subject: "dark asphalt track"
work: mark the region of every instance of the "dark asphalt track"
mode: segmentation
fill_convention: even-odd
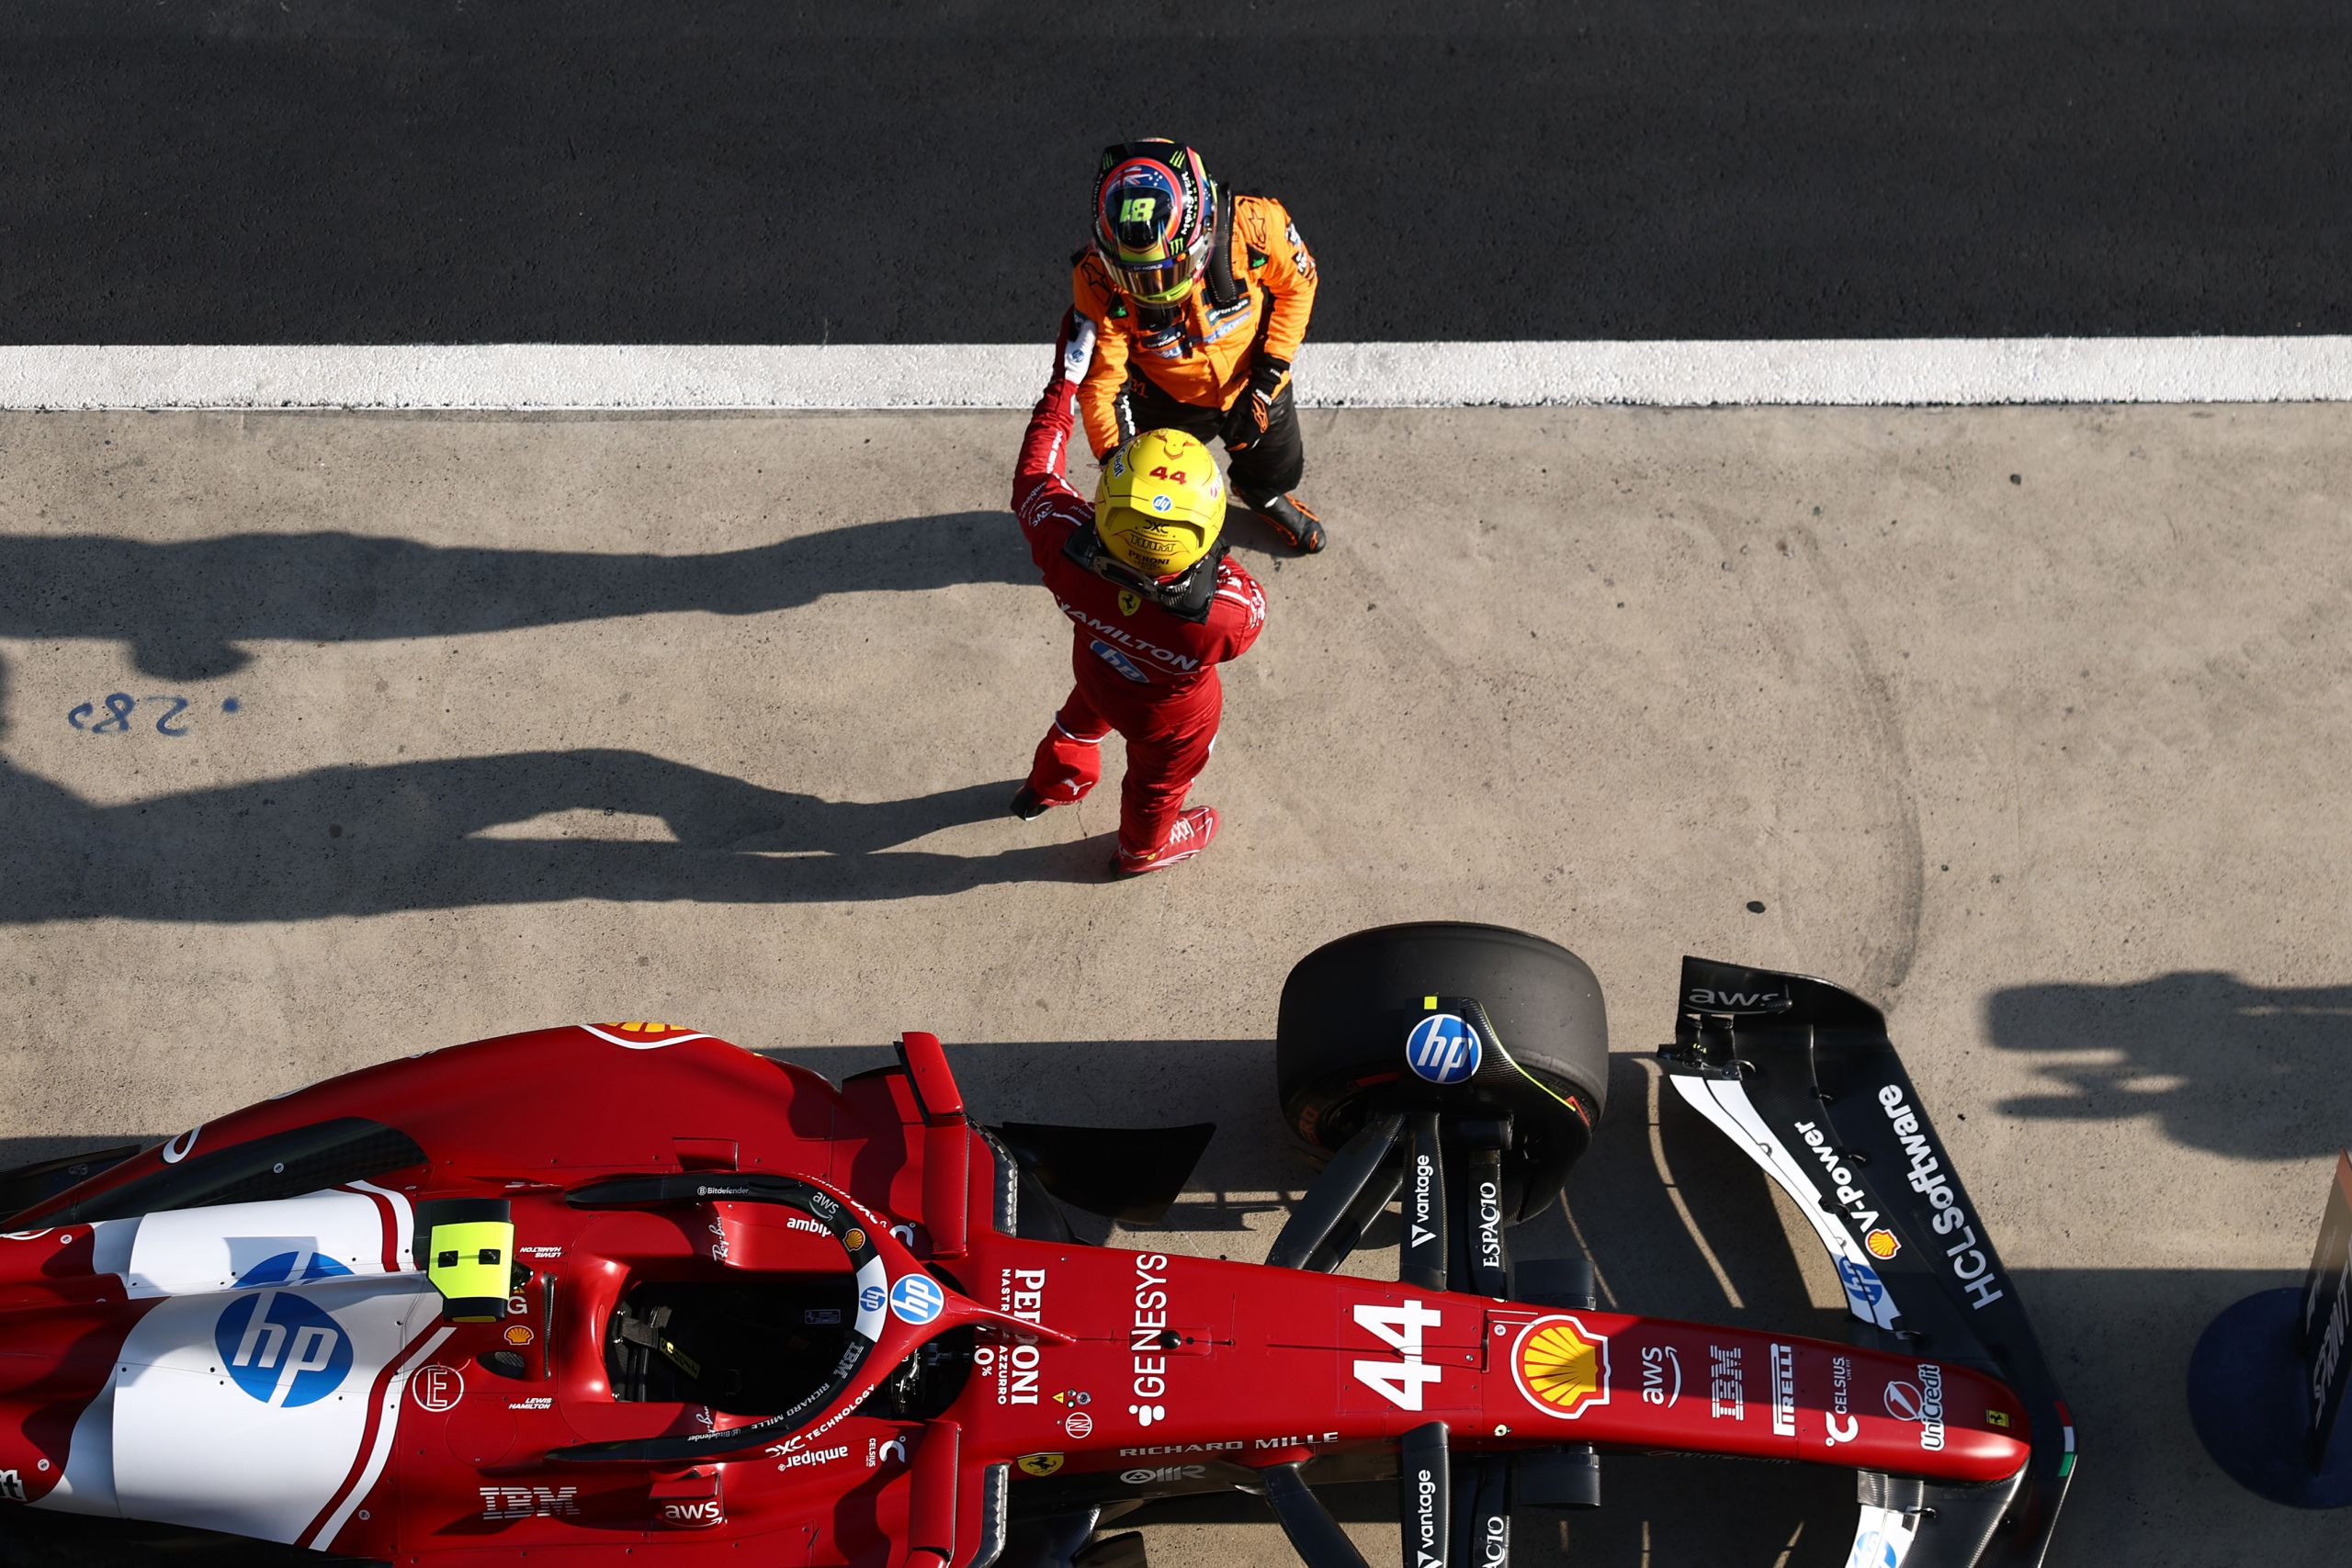
[[[2352,15],[2340,1],[1895,0],[1416,5],[1387,0],[1153,7],[894,6],[332,0],[297,5],[37,0],[0,20],[0,338],[19,343],[990,342],[1044,338],[1082,222],[1093,150],[1116,136],[1159,130],[1193,140],[1218,172],[1286,197],[1330,280],[1316,331],[1328,341],[2328,333],[2352,331]]]

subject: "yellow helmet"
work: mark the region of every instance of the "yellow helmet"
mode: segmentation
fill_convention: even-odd
[[[1206,446],[1181,431],[1161,429],[1143,432],[1114,453],[1103,468],[1095,496],[1095,530],[1104,548],[1122,564],[1155,582],[1184,573],[1216,547],[1227,506],[1225,483]]]

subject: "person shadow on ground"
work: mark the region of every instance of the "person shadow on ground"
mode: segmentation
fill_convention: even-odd
[[[449,547],[337,531],[236,535],[162,544],[110,535],[0,535],[0,637],[120,640],[143,675],[186,681],[219,678],[252,662],[241,641],[347,642],[475,634],[599,619],[694,611],[733,616],[797,608],[835,593],[921,592],[970,583],[1035,583],[1015,522],[1004,512],[969,512],[857,524],[737,550],[680,555]]]
[[[10,823],[9,849],[0,854],[0,924],[105,918],[216,922],[311,919],[417,909],[591,899],[627,902],[785,903],[936,897],[999,882],[1100,880],[1103,846],[1066,840],[974,857],[895,848],[944,829],[1001,817],[1016,783],[1006,779],[893,802],[845,802],[772,789],[639,751],[584,749],[316,770],[268,780],[99,807],[0,760],[0,810]],[[672,839],[480,836],[555,813],[582,811],[662,821]]]
[[[638,750],[589,748],[313,769],[278,778],[100,806],[0,758],[0,808],[10,829],[0,850],[0,924],[110,918],[250,922],[571,899],[752,903],[929,897],[1001,882],[1099,879],[1102,846],[1060,841],[974,858],[899,848],[942,829],[999,817],[1018,783],[1011,777],[891,802],[831,801],[748,782]],[[142,672],[164,679],[212,679],[250,663],[240,640],[350,641],[458,635],[657,613],[759,614],[801,606],[831,594],[1035,581],[1012,518],[1003,513],[966,513],[851,525],[752,548],[681,556],[449,547],[340,533],[233,536],[166,545],[108,536],[0,536],[0,637],[121,639]],[[557,813],[575,813],[560,832],[502,832]],[[580,830],[580,812],[616,818],[610,837]],[[0,743],[7,722],[7,671],[0,665]]]
[[[1984,1004],[1988,1032],[1997,1047],[2041,1055],[2038,1069],[2052,1089],[2004,1100],[1999,1109],[2012,1114],[2071,1122],[2109,1122],[2151,1116],[2176,1143],[2239,1158],[2271,1160],[2329,1156],[2352,1136],[2352,985],[2266,987],[2222,971],[2176,971],[2122,984],[2052,983],[2009,987],[1994,992]]]

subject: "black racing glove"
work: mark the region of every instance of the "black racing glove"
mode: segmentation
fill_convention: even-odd
[[[1261,354],[1244,392],[1226,412],[1220,434],[1229,453],[1243,452],[1263,437],[1270,425],[1275,401],[1290,384],[1290,361]]]

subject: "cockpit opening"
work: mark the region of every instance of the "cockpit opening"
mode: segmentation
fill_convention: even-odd
[[[762,1276],[739,1280],[638,1282],[626,1292],[608,1322],[605,1338],[606,1369],[615,1397],[620,1401],[698,1404],[729,1415],[769,1416],[786,1409],[828,1382],[848,1344],[855,1316],[855,1280],[848,1272]]]

